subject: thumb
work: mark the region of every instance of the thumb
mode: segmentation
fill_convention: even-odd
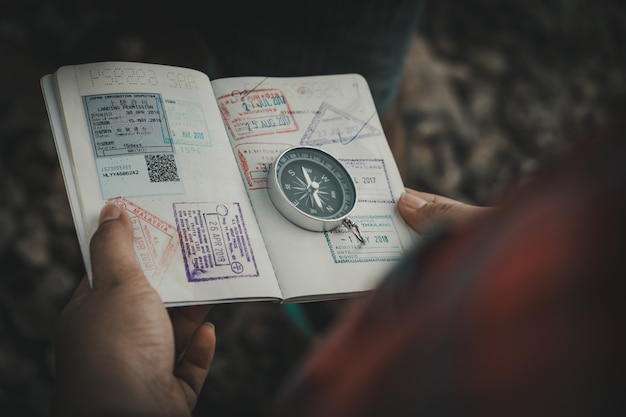
[[[421,192],[407,188],[405,192],[399,198],[397,207],[400,214],[410,227],[417,231],[422,231],[432,223],[465,221],[493,209],[489,207],[483,207],[466,204],[443,196]]]
[[[133,230],[130,218],[124,209],[117,205],[112,203],[104,206],[99,216],[99,225],[90,242],[90,251],[93,274],[93,289],[109,288],[124,282],[139,279],[145,279],[141,268],[136,257],[133,244]]]

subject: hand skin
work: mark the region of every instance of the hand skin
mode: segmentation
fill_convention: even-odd
[[[211,306],[203,305],[166,309],[160,297],[147,280],[136,259],[133,248],[133,235],[130,219],[125,211],[112,204],[101,209],[99,228],[91,240],[90,249],[93,271],[93,289],[84,278],[58,319],[55,336],[57,383],[53,407],[53,416],[190,416],[212,360],[216,343],[214,325],[203,321]]]
[[[171,417],[190,416],[212,361],[216,340],[213,325],[203,321],[211,306],[194,306],[166,309],[157,293],[150,285],[137,262],[133,248],[133,233],[128,214],[113,203],[104,207],[100,215],[100,226],[92,238],[90,248],[93,272],[93,289],[84,278],[58,319],[55,337],[57,380],[52,416],[166,416]],[[407,189],[398,202],[398,210],[407,223],[418,232],[434,222],[464,220],[486,212],[491,208],[468,205],[445,197]]]
[[[427,230],[429,226],[435,223],[449,223],[466,221],[488,213],[495,209],[491,207],[484,207],[466,204],[449,198],[433,194],[418,191],[408,188],[406,188],[404,193],[399,197],[397,207],[400,214],[407,223],[415,230],[419,232]]]

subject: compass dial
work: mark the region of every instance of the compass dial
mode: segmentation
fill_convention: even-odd
[[[352,210],[356,202],[356,188],[351,176],[342,164],[328,153],[317,148],[302,146],[287,149],[281,153],[271,168],[268,183],[268,187],[272,200],[281,213],[294,223],[311,230],[329,230],[341,223]]]

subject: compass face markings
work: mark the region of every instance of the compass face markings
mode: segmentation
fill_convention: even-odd
[[[337,161],[325,153],[312,148],[300,147],[285,153],[277,162],[277,179],[285,196],[293,206],[305,214],[322,219],[331,219],[340,218],[348,214],[354,205],[356,196],[353,182],[345,168]]]
[[[284,193],[289,198],[292,203],[302,211],[309,214],[323,217],[331,215],[337,210],[334,208],[341,204],[337,190],[342,189],[339,180],[327,167],[320,164],[308,162],[294,161],[290,161],[289,166],[297,164],[307,171],[311,180],[308,185],[296,169],[289,169],[283,170],[282,180]]]

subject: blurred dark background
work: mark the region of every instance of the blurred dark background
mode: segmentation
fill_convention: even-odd
[[[407,186],[479,204],[495,204],[568,143],[568,131],[582,121],[603,119],[608,101],[626,95],[626,6],[622,0],[463,0],[434,0],[427,3],[406,63],[394,117],[386,121],[386,134],[403,153],[399,160]],[[204,70],[211,57],[211,40],[202,36],[202,25],[225,17],[201,2],[194,8],[187,3],[58,1],[50,2],[27,0],[1,3],[0,12],[0,416],[47,416],[55,378],[52,337],[55,318],[84,272],[63,182],[39,86],[39,78],[63,65],[98,60],[132,60],[178,65]],[[341,310],[341,302],[307,304],[306,311],[318,330],[313,334],[289,318],[283,306],[256,303],[216,306],[210,314],[218,333],[218,350],[196,414],[263,416],[280,384]]]

